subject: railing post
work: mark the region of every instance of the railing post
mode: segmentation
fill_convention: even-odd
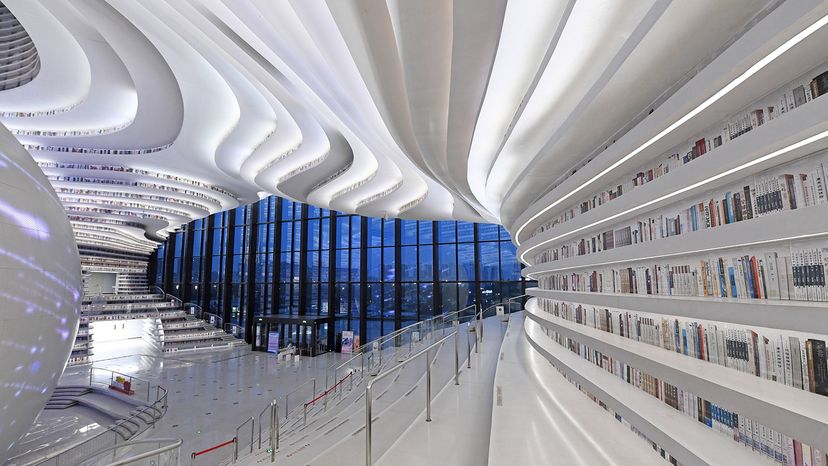
[[[150,399],[150,395],[151,383],[149,382],[147,382],[147,403],[149,403]]]
[[[303,407],[303,415],[304,421],[303,425],[306,426],[307,424],[307,404],[304,404]]]
[[[287,419],[289,411],[289,407],[288,409],[289,403],[289,395],[291,394],[287,393],[285,397],[285,418]]]
[[[258,449],[261,449],[262,443],[262,429],[261,414],[263,413],[260,413],[259,418],[260,421],[258,427]]]
[[[255,420],[252,416],[251,419],[251,437],[250,450],[250,454],[252,454],[254,450],[253,440],[254,436],[255,428]]]
[[[275,452],[280,446],[280,422],[278,418],[278,414],[274,414],[276,427],[276,439],[275,448],[272,448],[271,457],[271,462],[275,462]]]
[[[365,360],[365,352],[363,351],[361,351],[361,372],[364,372]]]
[[[233,441],[234,445],[233,458],[233,464],[235,464],[238,458],[238,437],[234,437]]]
[[[92,386],[93,374],[94,367],[90,366],[89,377],[89,384],[90,388]]]
[[[312,398],[315,397],[316,389],[316,378],[313,378],[312,381],[313,392],[312,393]]]
[[[194,451],[191,455],[191,466],[195,466],[196,454]]]
[[[455,325],[455,381],[455,385],[459,385],[459,323]]]
[[[426,352],[426,377],[426,395],[427,401],[426,418],[426,422],[431,422],[431,367],[429,351],[428,349]]]
[[[372,387],[370,381],[366,388],[366,424],[365,428],[366,436],[366,466],[372,466]]]
[[[470,332],[471,322],[467,323],[467,330],[466,335],[467,333],[467,368],[471,368],[471,349],[470,336]]]

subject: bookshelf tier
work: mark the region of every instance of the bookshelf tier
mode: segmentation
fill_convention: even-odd
[[[605,231],[615,224],[633,219],[643,214],[728,185],[772,167],[827,149],[828,145],[828,121],[824,118],[828,111],[828,99],[817,99],[787,117],[774,120],[718,149],[719,153],[697,159],[693,163],[680,167],[669,176],[658,178],[613,201],[597,207],[571,220],[536,235],[519,246],[518,256],[529,250],[524,260],[532,264],[534,254],[558,243],[595,232]],[[720,175],[761,159],[765,156],[817,135],[825,135],[820,139],[789,151],[774,158],[757,163],[724,176]],[[728,225],[710,230],[711,234],[726,235]],[[763,218],[758,218],[744,223],[746,228]],[[768,219],[777,218],[771,214]]]
[[[544,194],[512,219],[505,218],[509,230],[520,244],[531,238],[536,228],[570,208],[584,197],[602,189],[614,179],[643,166],[669,152],[675,147],[690,141],[699,134],[727,119],[734,112],[751,105],[758,99],[772,92],[827,58],[823,40],[822,31],[779,56],[759,72],[687,121],[637,152],[635,157],[618,166],[578,193],[551,208],[548,207],[561,199],[640,147],[662,131],[671,123],[678,121],[706,99],[785,42],[828,12],[826,5],[809,1],[805,2],[784,2],[763,21],[774,27],[755,27],[745,34],[657,108],[646,118],[557,186]],[[717,149],[717,152],[738,141],[741,137]],[[778,120],[783,121],[801,111],[798,110]],[[711,157],[722,159],[726,158],[710,153]]]
[[[812,445],[823,451],[828,451],[828,397],[808,392],[712,363],[700,360],[559,318],[540,310],[537,305],[527,306],[527,316],[543,327],[548,328],[605,354],[610,354],[622,361],[659,379],[664,380],[705,399],[739,413],[748,413],[752,419],[777,431]],[[626,383],[618,379],[616,383]]]
[[[798,239],[828,237],[828,203],[799,209],[781,212],[745,221],[697,231],[594,253],[562,259],[525,267],[522,272],[524,276],[536,277],[540,274],[607,266],[613,264],[658,260],[684,256],[713,254],[721,250],[745,247],[761,247],[775,243]]]
[[[626,419],[641,432],[686,466],[719,464],[738,465],[767,465],[776,464],[748,449],[734,444],[732,440],[684,415],[643,391],[628,384],[551,340],[540,325],[528,317],[524,323],[526,336],[532,347],[553,364],[558,370],[597,397],[611,409]]]
[[[781,330],[785,330],[826,335],[828,331],[828,304],[821,302],[775,300],[715,298],[581,292],[545,290],[538,288],[528,288],[527,293],[533,296],[580,304],[672,316]]]

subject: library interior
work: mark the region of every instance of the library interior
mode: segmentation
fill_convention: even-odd
[[[546,466],[739,465],[828,466],[828,96],[828,0],[1,0],[0,5],[0,464],[13,466],[340,465]]]

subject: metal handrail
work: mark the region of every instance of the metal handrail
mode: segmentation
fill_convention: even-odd
[[[255,427],[255,419],[252,415],[251,417],[247,419],[236,428],[234,437],[236,441],[234,445],[233,459],[234,463],[238,458],[238,454],[239,434],[240,429],[249,422],[251,423],[250,451],[251,455],[253,452],[254,437]]]
[[[187,302],[189,303],[184,303],[183,308],[184,306],[185,311],[189,310],[186,308],[190,307],[195,308],[198,312],[199,313],[195,314],[197,318],[202,318],[201,316],[204,312],[202,307],[201,306],[197,304],[192,302]]]
[[[372,410],[373,396],[372,394],[373,384],[402,368],[409,363],[423,355],[428,355],[429,351],[436,346],[440,345],[452,336],[455,336],[455,377],[456,382],[459,371],[459,366],[457,358],[457,345],[458,331],[454,330],[453,332],[428,346],[414,355],[379,374],[366,385],[365,393],[366,405],[366,423],[365,427],[366,437],[366,466],[372,466]],[[431,422],[431,362],[428,356],[426,356],[426,422]]]
[[[511,307],[512,301],[523,297],[532,296],[528,294],[524,294],[509,298],[506,300],[491,305],[481,312],[481,316],[485,314],[489,310],[497,306],[505,304],[509,306],[507,312],[511,312]]]
[[[295,393],[307,384],[312,382],[313,386],[312,393],[312,399],[316,394],[316,378],[314,377],[304,382],[300,385],[282,397],[285,401],[285,418],[287,418],[289,413],[289,396]]]
[[[108,463],[111,466],[121,466],[133,463],[137,461],[159,455],[168,451],[179,449],[183,442],[183,439],[169,438],[161,438],[159,439],[144,439],[131,441],[108,447],[82,459],[77,463],[83,463],[93,458],[101,455],[108,451],[131,446],[150,443],[172,442],[170,444],[127,458]]]
[[[335,367],[333,371],[334,375],[334,380],[336,380],[336,375],[341,368],[347,365],[358,357],[364,357],[364,353],[376,343],[378,343],[380,354],[382,350],[382,343],[386,340],[392,337],[397,337],[411,330],[415,327],[420,327],[428,323],[442,319],[444,323],[446,318],[455,314],[459,315],[468,309],[477,308],[477,304],[473,304],[447,314],[440,314],[424,320],[410,324],[391,333],[377,338],[360,346],[361,347],[357,350],[359,354],[356,354],[344,362]],[[328,369],[326,372],[326,388],[328,380]],[[475,312],[474,316],[478,315]],[[363,366],[364,369],[364,361]]]

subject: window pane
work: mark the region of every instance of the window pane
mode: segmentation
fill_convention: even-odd
[[[458,242],[474,242],[474,224],[469,222],[457,222],[458,234]]]
[[[492,224],[478,224],[478,237],[479,241],[487,241],[498,240],[498,230],[499,226]]]
[[[382,280],[387,282],[395,280],[395,247],[383,247],[383,275]]]
[[[434,264],[433,257],[433,246],[419,246],[419,281],[433,281],[433,268]]]
[[[383,223],[383,246],[394,246],[395,242],[395,225],[396,221],[393,219],[385,219]]]
[[[498,242],[479,243],[479,263],[481,278],[482,281],[500,280],[500,273],[499,246]]]
[[[438,252],[439,278],[440,281],[453,281],[457,280],[456,253],[456,244],[444,244],[439,246]]]
[[[441,283],[441,307],[439,310],[438,314],[443,314],[452,312],[458,309],[457,290],[457,285],[454,283]]]
[[[434,288],[432,284],[425,284],[421,283],[418,287],[419,290],[418,295],[420,313],[419,318],[421,320],[425,319],[434,315]]]
[[[336,282],[345,282],[349,281],[349,250],[343,250],[337,251],[336,260]]]
[[[417,281],[417,246],[405,246],[401,248],[401,262],[398,269],[401,274],[400,280],[404,282],[413,282]]]
[[[349,246],[350,234],[350,217],[337,217],[336,234],[337,237],[336,244],[338,248],[346,248]]]
[[[417,243],[417,222],[413,220],[401,220],[401,238],[402,244],[407,245],[412,245]]]
[[[429,244],[433,243],[433,223],[429,221],[421,221],[418,223],[419,235],[419,244]]]
[[[367,251],[367,281],[372,282],[377,282],[381,281],[381,248],[369,248]]]
[[[474,243],[457,244],[458,258],[458,281],[475,281]]]
[[[382,219],[374,218],[367,218],[368,232],[368,246],[381,246],[382,234]]]
[[[351,219],[351,247],[356,248],[360,247],[361,241],[360,242],[361,234],[361,222],[360,217],[354,216]]]
[[[361,253],[359,249],[352,249],[351,252],[351,261],[350,276],[352,282],[360,282],[360,255]]]
[[[510,242],[505,241],[500,243],[501,245],[502,280],[509,281],[520,281],[520,265],[517,260],[516,255],[516,247]]]
[[[438,243],[452,243],[456,242],[456,222],[450,221],[439,221],[438,224]]]

